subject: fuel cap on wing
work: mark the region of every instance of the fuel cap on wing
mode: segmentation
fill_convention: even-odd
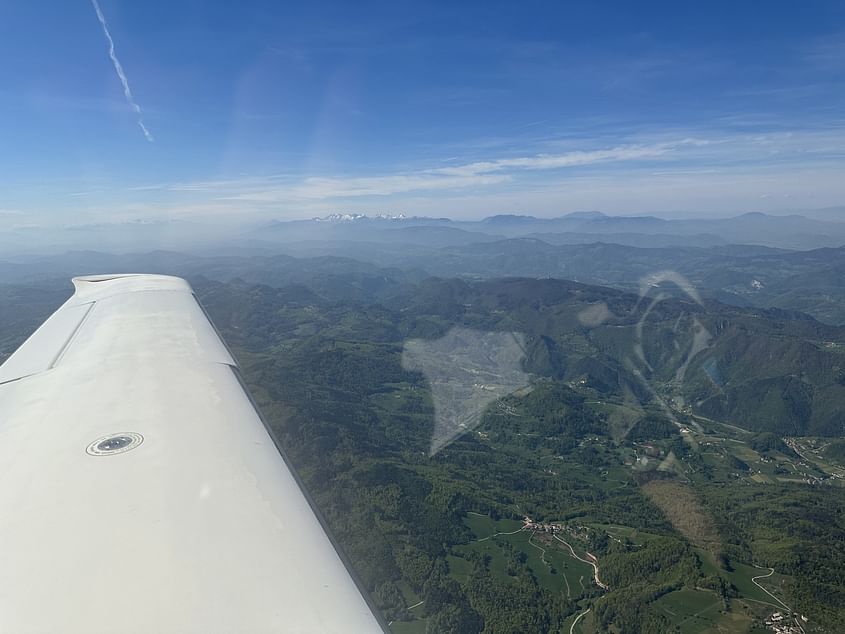
[[[95,456],[104,456],[124,453],[138,447],[143,441],[143,435],[133,432],[120,432],[103,437],[96,440],[89,445],[86,450],[88,454]]]

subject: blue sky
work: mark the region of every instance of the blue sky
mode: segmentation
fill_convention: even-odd
[[[181,218],[252,220],[320,215],[337,211],[399,212],[471,218],[505,212],[551,215],[592,208],[612,213],[713,214],[817,208],[845,203],[845,6],[842,2],[572,3],[567,2],[325,3],[100,0],[101,10],[149,139],[139,125],[139,115],[125,95],[92,0],[34,1],[0,5],[0,164],[0,226]]]

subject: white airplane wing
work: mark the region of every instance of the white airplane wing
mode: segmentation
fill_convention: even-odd
[[[0,632],[141,632],[242,632],[351,633],[384,631],[258,414],[240,380],[236,364],[196,300],[188,283],[178,278],[149,275],[124,275],[75,278],[76,293],[0,367]]]

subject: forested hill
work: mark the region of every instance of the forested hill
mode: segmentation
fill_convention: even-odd
[[[739,308],[710,301],[699,303],[691,299],[666,298],[655,303],[656,289],[644,298],[612,289],[559,280],[508,279],[473,283],[459,280],[434,278],[394,288],[380,303],[336,301],[300,286],[278,288],[224,285],[195,280],[214,312],[236,327],[233,336],[253,341],[255,351],[267,343],[265,335],[289,337],[289,332],[268,313],[274,305],[319,307],[318,314],[347,314],[350,309],[368,316],[360,325],[362,336],[399,346],[406,338],[436,338],[456,324],[472,329],[522,332],[526,337],[525,369],[533,375],[575,384],[606,397],[621,398],[629,392],[650,403],[659,398],[679,414],[698,414],[751,430],[796,435],[845,435],[845,417],[839,404],[845,402],[845,328],[825,325],[794,312]],[[234,291],[248,296],[241,301],[231,302],[228,294]],[[226,293],[226,300],[219,308],[214,299],[216,293]],[[328,318],[321,333],[331,332],[333,320]]]

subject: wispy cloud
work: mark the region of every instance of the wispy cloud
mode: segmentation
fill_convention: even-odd
[[[809,50],[805,56],[805,60],[811,65],[819,70],[828,71],[840,71],[845,69],[845,31],[841,31],[830,35],[824,36],[819,38],[812,43]]]
[[[629,145],[606,149],[496,159],[390,174],[343,177],[308,177],[296,182],[282,182],[280,178],[209,181],[193,183],[182,183],[152,187],[175,192],[218,192],[221,199],[261,202],[386,196],[416,192],[428,192],[485,187],[511,181],[518,172],[563,169],[602,163],[625,162],[659,158],[681,145],[706,143],[691,138],[675,142],[667,142],[649,145]]]
[[[436,171],[441,174],[456,175],[473,175],[510,170],[543,170],[582,166],[596,163],[654,158],[665,154],[673,149],[679,143],[659,143],[661,144],[624,146],[607,149],[587,151],[576,151],[559,154],[544,154],[528,157],[507,158],[490,161],[480,161],[459,166],[442,168]]]
[[[91,0],[93,6],[99,21],[101,25],[109,47],[108,53],[122,86],[127,103],[138,116],[138,124],[148,142],[154,142],[154,138],[144,123],[142,110],[133,97],[128,81],[127,77],[119,60],[116,55],[114,42],[109,30],[103,13],[97,0]]]
[[[683,146],[706,146],[710,141],[689,138],[677,141],[638,145],[627,145],[612,148],[496,159],[422,170],[406,173],[361,177],[328,178],[320,177],[307,178],[299,184],[291,187],[279,187],[242,191],[231,197],[238,200],[271,202],[286,199],[319,199],[382,196],[419,192],[490,186],[510,181],[520,172],[558,170],[600,164],[633,162],[660,158]]]
[[[840,204],[845,185],[838,176],[845,156],[845,128],[820,130],[770,131],[750,134],[708,130],[676,130],[636,138],[619,145],[601,145],[603,139],[573,140],[586,145],[547,153],[515,152],[481,159],[448,157],[401,171],[371,171],[353,174],[307,174],[292,172],[189,181],[163,182],[126,188],[141,206],[136,215],[232,216],[305,217],[343,209],[365,212],[378,205],[425,215],[459,209],[464,216],[520,211],[542,214],[553,214],[580,209],[599,209],[613,213],[716,209],[725,211],[776,210],[786,205],[782,201],[816,207]]]
[[[308,178],[300,185],[285,191],[269,191],[243,194],[237,198],[247,200],[273,200],[278,198],[281,193],[295,198],[312,199],[359,197],[364,196],[383,196],[413,192],[442,190],[494,185],[511,179],[509,175],[460,174],[450,175],[432,171],[416,173],[356,178]]]

